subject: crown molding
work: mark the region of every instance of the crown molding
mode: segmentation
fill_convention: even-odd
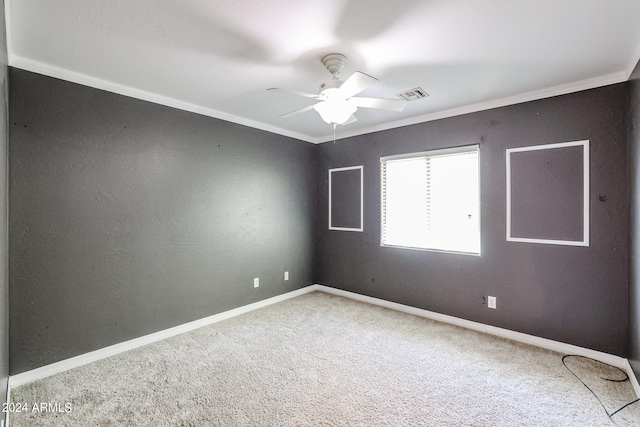
[[[342,132],[336,135],[336,140],[367,134],[425,122],[467,114],[537,100],[567,94],[623,82],[628,80],[628,74],[623,71],[593,78],[533,91],[517,95],[435,112],[396,121],[359,129],[351,132]],[[333,141],[333,135],[317,139],[318,143]],[[640,57],[640,44],[637,52]]]
[[[311,143],[317,143],[315,139],[306,135],[276,127],[234,115],[150,92],[145,91],[124,85],[97,78],[58,67],[11,54],[9,58],[9,66],[75,83],[126,96],[178,109],[230,122]]]
[[[9,60],[9,65],[13,67],[126,96],[230,122],[307,142],[316,144],[328,142],[334,140],[333,134],[317,138],[284,129],[205,107],[93,77],[15,55],[10,53]],[[497,108],[532,101],[627,81],[638,60],[627,70],[589,79],[533,91],[517,95],[425,114],[405,119],[361,128],[336,134],[335,140],[343,139],[420,123],[426,122]],[[634,54],[634,58],[640,58],[640,44]]]
[[[636,47],[629,62],[625,71],[626,76],[626,80],[628,80],[633,72],[636,66],[640,61],[640,42]]]

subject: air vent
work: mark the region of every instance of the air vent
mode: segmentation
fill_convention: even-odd
[[[413,89],[405,91],[405,92],[398,94],[398,96],[408,101],[412,101],[427,97],[429,94],[423,89],[419,87]]]

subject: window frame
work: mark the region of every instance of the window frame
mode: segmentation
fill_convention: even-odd
[[[481,256],[482,248],[482,227],[481,204],[481,152],[479,143],[468,145],[444,148],[425,151],[383,156],[380,157],[380,166],[379,170],[380,174],[380,246],[387,248],[405,249],[452,254],[456,254],[472,256]],[[424,157],[434,157],[438,156],[462,153],[472,151],[477,151],[478,169],[477,181],[478,195],[478,236],[480,240],[478,248],[478,252],[467,252],[455,250],[450,250],[434,248],[427,248],[385,244],[383,241],[383,235],[384,202],[383,191],[386,191],[383,183],[382,168],[384,162],[391,161]]]

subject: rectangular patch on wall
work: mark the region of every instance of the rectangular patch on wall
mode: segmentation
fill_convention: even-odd
[[[589,246],[589,140],[506,149],[506,171],[507,241],[578,246]]]
[[[340,168],[329,169],[329,176],[328,180],[329,186],[329,230],[352,231],[363,232],[363,166],[352,166]]]

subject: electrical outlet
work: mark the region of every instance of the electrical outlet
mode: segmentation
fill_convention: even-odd
[[[488,308],[496,309],[497,299],[496,297],[492,296],[488,296],[488,304],[487,302]]]
[[[258,288],[259,286],[259,278],[254,278],[253,282],[254,288]]]
[[[290,272],[286,271],[284,273],[284,280],[287,281],[289,280],[289,273]]]

